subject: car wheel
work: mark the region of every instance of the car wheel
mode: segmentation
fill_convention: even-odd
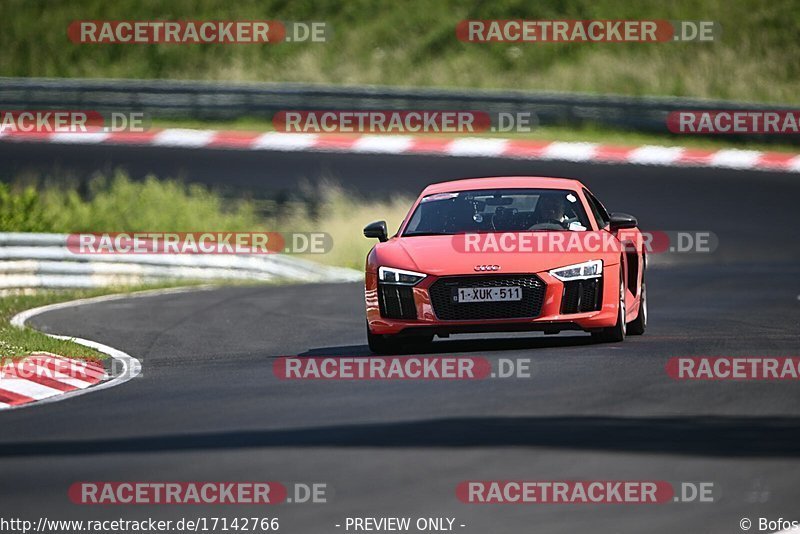
[[[634,335],[640,335],[644,333],[647,325],[647,301],[646,284],[643,278],[640,293],[640,303],[638,315],[634,320],[627,325],[627,334]]]
[[[408,337],[404,336],[373,334],[367,325],[367,333],[368,345],[371,351],[376,354],[394,354],[406,352],[410,350],[424,350],[433,340],[433,334],[424,334]]]
[[[617,323],[612,327],[605,328],[599,332],[593,333],[592,336],[596,341],[605,342],[620,342],[624,340],[626,333],[626,323],[625,319],[626,315],[624,273],[620,273],[619,297]]]

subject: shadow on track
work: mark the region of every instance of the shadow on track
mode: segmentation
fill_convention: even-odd
[[[452,339],[438,340],[430,344],[409,346],[398,350],[395,354],[451,354],[465,352],[486,352],[537,349],[590,345],[595,343],[589,334],[585,335],[551,336],[503,338],[467,339]],[[367,345],[349,345],[314,348],[300,354],[299,357],[336,356],[368,356],[372,354]]]
[[[610,451],[719,457],[800,457],[800,417],[734,417],[704,416],[700,417],[661,417],[657,418],[585,417],[451,418],[425,421],[326,426],[322,427],[137,437],[117,439],[0,443],[0,457],[142,453],[195,450],[228,450],[252,448],[297,447],[332,447],[336,448],[367,447],[403,448],[474,447],[535,447],[595,451]]]

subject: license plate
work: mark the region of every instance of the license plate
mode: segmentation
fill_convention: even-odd
[[[522,289],[517,286],[512,286],[508,287],[480,288],[458,288],[454,295],[455,302],[463,303],[474,302],[488,302],[517,301],[522,300]]]

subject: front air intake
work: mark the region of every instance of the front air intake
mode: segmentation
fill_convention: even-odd
[[[413,296],[413,288],[409,286],[396,285],[390,284],[378,284],[379,309],[382,317],[394,319],[403,319],[412,320],[417,319],[417,315],[416,308]]]
[[[561,314],[568,314],[595,311],[599,310],[602,304],[602,278],[593,278],[593,279],[570,281],[564,282],[564,288],[561,309]]]

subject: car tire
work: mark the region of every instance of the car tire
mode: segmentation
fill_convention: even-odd
[[[642,335],[645,331],[647,324],[647,303],[646,284],[643,278],[640,290],[640,302],[639,311],[636,318],[627,325],[627,334],[632,335]]]
[[[393,354],[402,353],[411,350],[424,350],[433,340],[433,334],[404,337],[406,336],[373,334],[367,325],[367,336],[369,349],[376,354]]]
[[[618,308],[617,321],[614,326],[603,329],[599,332],[592,333],[592,337],[597,341],[602,342],[620,342],[624,340],[626,335],[627,325],[625,319],[626,314],[625,299],[625,285],[624,272],[620,272],[619,297],[619,303]]]

